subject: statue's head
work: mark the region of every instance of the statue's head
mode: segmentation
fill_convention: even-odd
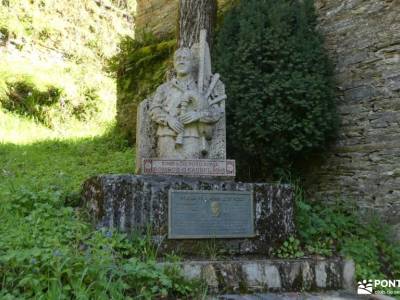
[[[174,66],[176,71],[178,75],[184,75],[188,74],[192,72],[194,68],[194,57],[192,51],[188,48],[180,48],[175,52],[174,57]]]

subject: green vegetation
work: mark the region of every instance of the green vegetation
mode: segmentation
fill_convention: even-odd
[[[90,80],[88,75],[73,73],[72,69],[66,73],[64,68],[42,65],[33,65],[21,58],[21,61],[13,62],[10,60],[3,60],[0,64],[0,103],[5,110],[18,113],[23,116],[28,116],[40,122],[50,128],[56,128],[58,124],[73,119],[80,121],[84,121],[94,117],[106,119],[110,117],[103,114],[108,110],[114,111],[110,105],[116,101],[112,99],[113,91],[112,80],[104,76],[98,81],[94,80]],[[109,91],[101,90],[96,86],[103,82],[105,85],[102,89],[109,89]]]
[[[107,75],[108,60],[117,54],[120,35],[132,36],[131,0],[101,1],[84,0],[79,2],[44,0],[38,1],[20,0],[0,1],[0,49],[2,58],[0,64],[0,220],[0,299],[167,299],[188,298],[199,293],[199,284],[185,281],[175,267],[162,268],[156,264],[157,252],[149,237],[129,236],[112,231],[96,230],[90,225],[86,211],[80,208],[80,188],[85,179],[101,173],[131,173],[134,169],[134,151],[116,129],[114,124],[116,95],[115,80]],[[173,256],[166,261],[177,261]]]
[[[199,284],[185,281],[174,266],[164,269],[156,265],[156,249],[148,238],[144,239],[134,236],[128,236],[112,231],[94,231],[87,220],[86,212],[78,207],[80,203],[80,187],[84,180],[93,175],[104,173],[125,173],[133,171],[133,151],[111,125],[89,137],[53,137],[57,133],[29,119],[3,112],[3,116],[7,116],[7,127],[1,127],[5,137],[0,146],[0,218],[3,222],[0,231],[0,298],[5,299],[36,298],[41,299],[152,299],[157,298],[174,299],[199,293]],[[29,136],[32,129],[36,132],[36,137]],[[8,139],[14,138],[18,143],[11,143]],[[74,130],[79,132],[80,128],[75,126]],[[16,127],[20,130],[18,139]]]
[[[217,36],[214,59],[216,71],[220,72],[226,85],[229,102],[227,106],[227,123],[228,153],[238,161],[239,176],[248,179],[264,179],[274,174],[280,176],[294,165],[298,159],[304,160],[312,151],[323,149],[329,139],[334,136],[336,120],[333,85],[331,81],[331,69],[324,51],[322,38],[315,29],[316,23],[313,1],[296,1],[251,0],[242,1],[227,14]]]
[[[275,251],[274,255],[280,258],[299,258],[304,256],[304,252],[301,250],[300,246],[300,242],[299,240],[292,236],[291,236]]]
[[[88,225],[80,220],[77,211],[67,206],[57,192],[51,190],[36,192],[13,190],[13,196],[9,200],[2,203],[0,214],[2,221],[0,248],[0,261],[1,293],[2,299],[26,298],[31,297],[49,299],[151,299],[184,296],[193,292],[195,286],[183,280],[178,270],[173,268],[163,269],[156,265],[155,261],[148,258],[141,259],[140,254],[147,251],[141,248],[141,244],[131,240],[125,236],[111,231],[93,231]]]
[[[86,0],[77,2],[45,0],[41,1],[17,0],[0,2],[0,42],[2,58],[0,64],[0,106],[8,110],[25,116],[29,116],[51,128],[55,128],[60,124],[86,120],[95,118],[102,121],[111,119],[114,113],[116,91],[114,82],[104,69],[105,62],[117,53],[119,40],[121,35],[133,36],[133,26],[130,14],[133,10],[133,1],[96,1]]]
[[[369,279],[396,278],[400,278],[400,243],[393,240],[394,234],[389,225],[385,224],[379,217],[373,214],[361,214],[357,208],[356,203],[342,200],[338,200],[334,203],[318,202],[311,202],[306,200],[302,189],[297,184],[295,194],[296,200],[296,224],[300,243],[299,247],[304,249],[304,251],[307,255],[330,256],[337,254],[352,258],[356,264],[356,275],[358,280]]]

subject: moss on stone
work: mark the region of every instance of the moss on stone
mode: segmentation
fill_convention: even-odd
[[[126,135],[130,142],[135,143],[136,121],[136,117],[137,107],[139,103],[151,95],[155,90],[166,78],[167,71],[172,68],[172,57],[176,44],[176,39],[161,40],[150,38],[145,39],[141,41],[128,38],[123,41],[121,45],[121,53],[111,61],[111,69],[117,73],[117,122],[122,132]]]

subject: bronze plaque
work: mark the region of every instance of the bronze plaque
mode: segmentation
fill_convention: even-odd
[[[142,166],[143,164],[143,175],[171,175],[198,176],[210,176],[215,177],[219,176],[228,177],[235,177],[236,171],[235,160],[215,160],[203,159],[185,160],[163,159],[143,159]]]
[[[217,238],[241,238],[254,237],[254,215],[253,198],[251,192],[228,191],[210,191],[176,190],[170,190],[169,195],[168,230],[170,239],[194,239]]]

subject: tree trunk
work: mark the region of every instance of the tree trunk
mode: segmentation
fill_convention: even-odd
[[[178,43],[179,47],[191,47],[195,43],[199,42],[200,30],[205,28],[207,31],[207,40],[211,49],[212,45],[212,41],[214,33],[214,27],[216,22],[217,10],[217,0],[179,0],[179,32]]]

